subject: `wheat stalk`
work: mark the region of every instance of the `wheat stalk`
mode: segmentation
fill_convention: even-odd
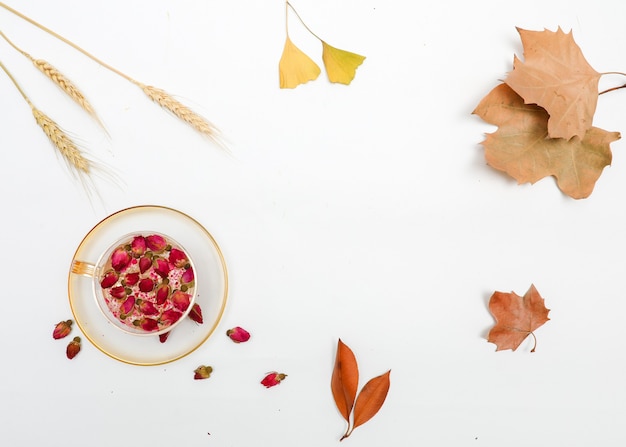
[[[85,96],[75,84],[52,65],[43,59],[36,59],[27,52],[23,50],[16,45],[0,30],[0,36],[4,38],[13,48],[26,57],[32,62],[34,66],[53,82],[97,122],[104,129],[102,122],[98,117],[93,108]]]
[[[93,163],[84,154],[69,136],[66,132],[61,129],[58,124],[42,111],[36,108],[17,81],[3,63],[0,60],[0,67],[7,75],[13,83],[23,98],[30,107],[36,122],[40,127],[70,168],[70,171],[82,181],[83,185],[89,186],[88,181],[92,171]]]
[[[31,104],[30,105],[35,120],[58,151],[74,172],[78,173],[79,176],[86,174],[88,176],[91,172],[91,162],[84,156],[82,152],[70,137],[59,127],[57,123],[44,113]]]
[[[171,112],[180,119],[187,123],[200,133],[214,139],[217,138],[218,130],[214,125],[201,116],[177,100],[172,95],[161,89],[136,82],[136,83],[150,99],[158,104],[165,109]]]
[[[172,112],[175,116],[191,125],[194,129],[202,134],[207,136],[222,148],[227,149],[219,136],[219,133],[216,127],[201,116],[190,109],[175,99],[168,93],[155,87],[147,86],[101,60],[71,41],[0,1],[0,6],[19,17],[75,49],[110,71],[122,77],[132,83],[140,87],[148,97],[166,109]]]

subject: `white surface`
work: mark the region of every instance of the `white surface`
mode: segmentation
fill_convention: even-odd
[[[9,3],[137,79],[176,94],[222,129],[234,156],[230,157],[148,101],[138,88],[1,9],[0,28],[25,50],[54,64],[84,90],[112,134],[110,140],[20,55],[0,41],[0,55],[38,107],[52,116],[125,181],[119,187],[98,183],[105,205],[89,202],[36,125],[27,106],[5,76],[0,76],[3,219],[4,318],[0,347],[0,436],[7,445],[89,445],[282,446],[335,446],[345,427],[331,397],[329,383],[337,338],[341,337],[356,353],[363,381],[392,368],[390,394],[380,413],[341,445],[515,446],[624,446],[626,439],[623,422],[626,415],[624,293],[626,159],[623,140],[613,144],[613,166],[605,170],[589,200],[575,201],[562,195],[551,178],[523,187],[485,165],[480,141],[492,128],[470,113],[481,98],[504,77],[521,45],[515,28],[571,30],[591,65],[598,71],[625,70],[626,4],[609,1],[448,2],[293,0],[305,22],[329,44],[368,56],[350,87],[332,85],[324,78],[289,91],[279,90],[277,67],[284,41],[283,1],[111,1],[96,7],[92,2],[31,0]],[[65,359],[65,342],[51,339],[53,325],[71,316],[66,292],[69,262],[81,238],[107,214],[140,203],[175,207],[202,222],[222,246],[230,272],[230,302],[217,334],[189,357],[160,367],[138,367],[115,362],[87,343],[74,361]],[[525,292],[533,282],[551,310],[551,321],[539,329],[537,353],[526,343],[516,352],[497,352],[484,338],[494,322],[485,305],[493,290]],[[595,126],[626,133],[626,91],[600,97]],[[321,65],[321,47],[290,16],[293,41]],[[253,333],[250,343],[235,345],[222,332],[239,324]],[[280,386],[267,390],[258,383],[272,369],[289,375]],[[192,381],[193,371],[200,363],[214,366],[210,380]]]

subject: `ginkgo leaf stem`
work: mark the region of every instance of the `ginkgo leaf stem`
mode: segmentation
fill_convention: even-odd
[[[286,0],[286,6],[290,8],[295,14],[298,19],[308,32],[314,36],[314,37],[323,42],[323,40],[308,27],[299,14],[293,6],[288,0]]]
[[[76,44],[41,24],[27,16],[14,9],[2,2],[0,2],[0,7],[5,9],[24,20],[75,49],[105,68],[116,74],[137,85],[141,84],[131,77],[111,66],[85,50]]]

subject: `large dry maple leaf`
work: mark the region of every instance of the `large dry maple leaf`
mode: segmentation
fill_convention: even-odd
[[[545,110],[536,105],[524,104],[524,100],[506,84],[500,84],[491,91],[479,104],[473,112],[489,123],[500,127],[495,133],[487,134],[482,144],[485,149],[485,157],[489,165],[510,175],[520,183],[533,183],[547,176],[554,176],[560,189],[566,194],[576,199],[589,197],[604,167],[610,165],[612,157],[610,143],[619,139],[621,134],[592,127],[586,132],[583,139],[576,137],[569,140],[558,138],[549,138],[547,129],[548,115]]]
[[[556,33],[548,30],[540,31],[530,31],[518,28],[524,50],[525,63],[515,56],[513,71],[508,74],[505,82],[523,98],[527,104],[536,104],[544,108],[550,116],[548,123],[548,133],[551,138],[560,138],[569,139],[574,136],[582,138],[591,127],[598,99],[598,84],[601,74],[595,71],[584,58],[581,50],[575,42],[571,31],[566,34],[559,27]]]
[[[545,307],[544,300],[540,295],[535,286],[531,285],[525,295],[521,297],[514,293],[494,292],[489,301],[489,308],[496,321],[496,325],[490,330],[487,341],[496,344],[496,351],[510,349],[515,351],[524,340],[536,330],[549,320],[548,316],[549,310]],[[535,345],[531,351],[535,351]]]

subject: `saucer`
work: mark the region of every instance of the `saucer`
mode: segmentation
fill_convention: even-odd
[[[95,264],[102,253],[122,235],[139,231],[152,231],[170,235],[182,244],[194,260],[196,271],[197,302],[202,309],[203,323],[199,324],[187,317],[172,330],[165,343],[161,343],[158,336],[150,337],[141,337],[122,332],[103,316],[94,295],[91,277],[73,273],[71,267],[68,278],[68,291],[70,306],[75,322],[88,340],[98,349],[113,359],[133,365],[158,365],[178,360],[199,348],[216,329],[225,309],[228,292],[228,273],[223,255],[213,236],[197,221],[186,214],[171,208],[160,206],[147,205],[128,208],[117,212],[103,219],[83,238],[74,255],[70,266],[79,261]]]

